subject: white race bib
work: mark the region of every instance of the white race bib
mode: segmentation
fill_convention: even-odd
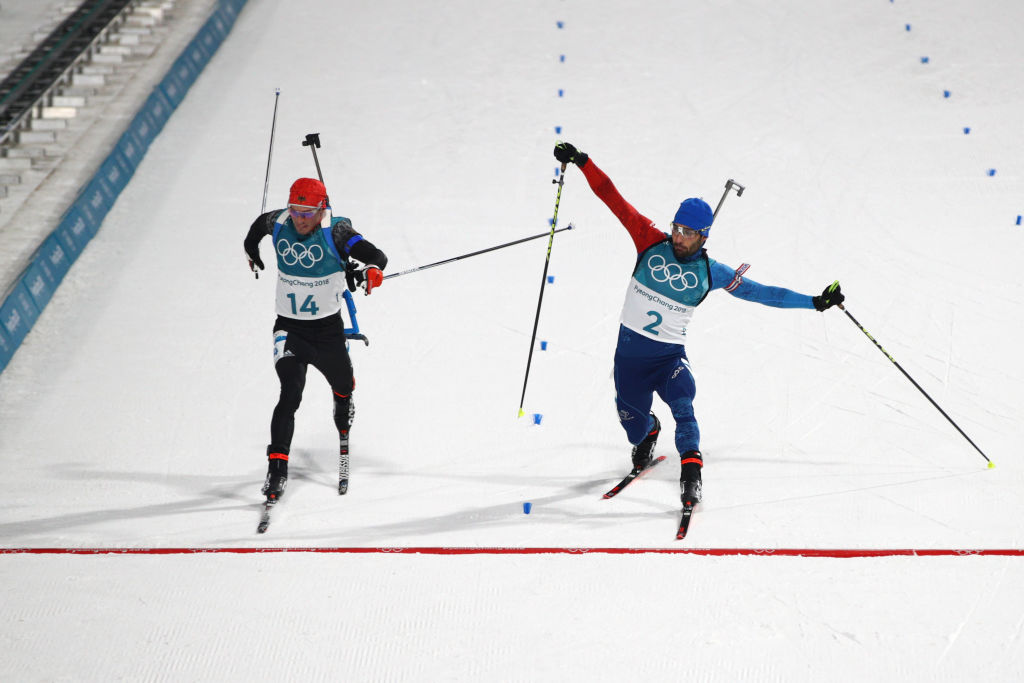
[[[687,327],[693,315],[695,307],[685,305],[662,296],[632,278],[629,285],[620,317],[621,324],[637,333],[654,340],[668,343],[685,344]]]
[[[344,273],[338,272],[319,277],[307,277],[290,275],[279,272],[276,293],[276,311],[278,315],[289,318],[313,320],[330,316],[341,310],[345,280]]]

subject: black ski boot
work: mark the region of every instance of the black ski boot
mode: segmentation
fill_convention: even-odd
[[[652,429],[649,433],[640,443],[633,447],[631,457],[634,470],[639,471],[644,469],[650,465],[653,457],[654,450],[661,428],[660,422],[656,416],[652,412],[651,415],[654,423]]]
[[[287,484],[288,468],[288,449],[283,449],[268,445],[268,473],[261,492],[267,497],[267,503],[272,504],[277,503],[283,495]]]
[[[691,450],[681,455],[681,475],[680,479],[681,495],[681,501],[684,506],[700,504],[702,496],[702,488],[701,469],[703,465],[702,456],[699,451]]]

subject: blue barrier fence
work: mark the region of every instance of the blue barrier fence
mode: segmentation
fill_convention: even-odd
[[[99,169],[65,213],[57,226],[33,255],[28,265],[0,302],[0,373],[4,370],[76,259],[99,229],[104,218],[134,173],[149,147],[229,32],[247,0],[220,0],[217,7],[147,99]]]

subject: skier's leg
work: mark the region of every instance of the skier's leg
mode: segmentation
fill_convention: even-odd
[[[675,440],[676,447],[679,453],[699,450],[700,435],[699,428],[693,409],[693,402],[696,392],[695,381],[687,360],[684,355],[678,359],[672,369],[658,389],[658,393],[671,409],[676,423]]]
[[[627,360],[616,358],[613,374],[616,392],[615,401],[620,423],[626,433],[628,441],[635,446],[644,441],[655,427],[655,418],[650,412],[653,400],[653,390],[648,384],[644,367],[631,359]]]
[[[693,409],[693,401],[696,392],[695,381],[687,359],[684,354],[678,360],[669,377],[659,389],[659,395],[669,404],[676,422],[675,444],[680,455],[681,473],[680,477],[681,499],[684,504],[695,504],[701,502],[702,492],[702,475],[703,457],[699,449],[699,429]]]
[[[271,445],[288,450],[294,433],[295,414],[301,402],[306,379],[307,364],[295,357],[287,357],[280,360],[274,365],[281,385],[279,399],[274,409],[271,422]]]
[[[339,471],[338,490],[339,496],[347,493],[349,481],[349,433],[355,410],[352,396],[355,384],[352,365],[348,352],[343,327],[339,324],[337,328],[324,333],[317,339],[316,354],[313,364],[324,376],[331,387],[334,402],[333,417],[339,436]]]
[[[267,447],[268,471],[262,492],[271,500],[276,501],[282,496],[287,481],[290,446],[294,430],[294,415],[300,405],[305,382],[307,364],[304,359],[303,345],[299,339],[283,331],[274,331],[275,344],[274,349],[275,367],[280,383],[280,393],[278,402],[274,409],[271,421],[271,441]]]
[[[342,439],[347,441],[347,434],[354,416],[354,404],[352,400],[354,385],[353,367],[347,350],[343,330],[336,331],[317,340],[316,354],[311,364],[324,375],[332,390],[334,403],[333,419]]]

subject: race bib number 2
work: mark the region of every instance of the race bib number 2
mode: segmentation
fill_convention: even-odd
[[[647,325],[643,327],[643,330],[649,332],[654,335],[659,335],[658,327],[663,323],[663,318],[661,314],[654,310],[648,311],[646,315],[653,318],[653,321]]]

